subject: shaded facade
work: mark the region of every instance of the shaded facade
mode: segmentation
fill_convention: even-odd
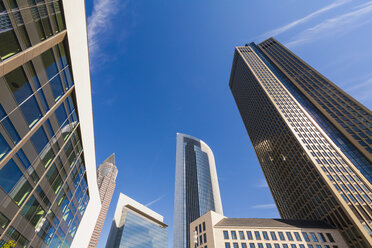
[[[211,210],[215,211],[222,214],[222,206],[215,163],[213,154],[210,148],[201,140],[185,134],[177,133],[176,171],[175,187],[174,220],[173,248],[190,248],[189,240],[190,228],[190,223],[204,214]]]
[[[115,154],[113,154],[105,160],[98,168],[97,173],[97,182],[99,190],[100,198],[102,204],[99,216],[88,247],[93,248],[97,247],[97,246],[106,217],[116,185],[116,179],[118,171],[115,162]]]
[[[327,132],[323,127],[327,120],[275,66],[255,44],[252,43],[244,47],[236,47],[231,75],[229,84],[246,128],[279,211],[282,218],[289,219],[309,219],[322,220],[338,228],[350,247],[369,247],[371,243],[371,185],[366,175],[360,168],[358,164],[353,163]]]
[[[168,234],[167,225],[163,223],[163,216],[162,216],[125,195],[120,193],[114,217],[108,239],[106,244],[106,248],[168,248]]]
[[[346,248],[348,247],[339,231],[335,228],[324,222],[311,220],[293,220],[273,219],[241,218],[229,218],[211,211],[192,222],[190,227],[193,232],[190,236],[190,241],[195,245],[192,247],[205,248],[298,248]]]
[[[41,1],[1,0],[0,5],[0,184],[0,246],[13,239],[18,247],[83,247],[87,245],[94,226],[89,222],[97,218],[100,206],[96,176],[93,125],[91,101],[86,24],[84,1]]]

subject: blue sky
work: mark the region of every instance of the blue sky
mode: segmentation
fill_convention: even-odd
[[[372,46],[372,1],[344,0],[325,1],[321,0],[306,1],[284,0],[248,1],[238,0],[190,1],[95,0],[86,2],[88,21],[97,163],[102,163],[111,153],[116,152],[116,162],[119,170],[117,186],[98,246],[104,248],[120,191],[126,194],[164,216],[164,220],[169,226],[170,248],[172,239],[176,132],[186,133],[204,140],[214,152],[219,180],[224,213],[227,217],[252,217],[275,218],[279,216],[231,93],[228,86],[234,48],[252,41],[259,43],[272,35],[312,66],[368,107],[372,107]]]

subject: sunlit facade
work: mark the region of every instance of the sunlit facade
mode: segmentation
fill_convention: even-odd
[[[94,226],[90,224],[91,219],[97,218],[100,205],[96,180],[94,142],[87,43],[83,44],[86,39],[85,12],[83,1],[74,1],[74,6],[67,1],[27,1],[1,0],[0,5],[0,179],[0,246],[11,240],[15,241],[17,247],[79,247],[86,246]],[[82,37],[73,36],[77,30]],[[81,25],[76,27],[75,21],[80,21]]]
[[[329,121],[302,94],[291,82],[255,44],[252,43],[244,47],[236,47],[230,81],[230,87],[270,188],[277,206],[282,218],[289,219],[309,219],[322,220],[338,228],[350,247],[371,247],[371,202],[371,185],[365,170],[358,164],[352,162],[341,147],[334,141],[334,136],[326,128],[330,127]]]
[[[214,158],[212,151],[203,141],[194,137],[185,134],[177,133],[176,171],[175,188],[174,217],[173,244],[173,248],[189,248],[190,223],[204,214],[211,210],[221,214],[223,213],[216,169]]]
[[[163,216],[162,216],[143,205],[123,194],[120,194],[108,239],[106,244],[106,248],[168,248],[168,234],[167,225],[163,223]]]

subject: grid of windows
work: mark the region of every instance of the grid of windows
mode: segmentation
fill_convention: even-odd
[[[284,218],[322,219],[333,225],[340,227],[351,242],[358,239],[355,234],[359,237],[350,220],[333,196],[324,179],[322,165],[313,163],[318,157],[311,161],[309,156],[322,156],[329,164],[331,175],[343,175],[336,184],[349,184],[356,191],[350,193],[351,196],[359,199],[352,210],[367,230],[369,230],[370,217],[367,208],[370,197],[370,190],[353,170],[354,166],[348,166],[347,162],[333,147],[308,117],[288,92],[253,51],[254,47],[238,48],[234,58],[233,70],[230,82],[230,86],[259,159],[263,170],[267,178],[280,212]],[[301,163],[301,169],[292,165]],[[261,106],[256,109],[252,106]]]
[[[66,42],[62,42],[0,78],[0,89],[2,93],[0,101],[0,204],[2,209],[0,213],[0,224],[2,228],[0,234],[0,247],[9,240],[14,240],[22,246],[43,247],[69,247],[75,235],[90,198],[86,176],[82,143],[80,136],[80,125],[76,109],[74,86],[65,47]],[[58,18],[58,13],[49,11],[59,4],[59,1],[51,1],[47,4],[42,1],[35,3],[30,0],[27,2],[36,6],[28,9],[36,15],[37,11],[49,10],[45,18]],[[15,15],[6,10],[1,9],[2,0],[0,6],[0,14]],[[42,16],[39,21],[43,28],[46,23]],[[37,232],[29,231],[37,229],[41,230]],[[20,13],[27,10],[18,9]],[[0,30],[0,41],[3,34]],[[56,33],[53,27],[52,32]]]
[[[225,242],[225,247],[233,247],[245,248],[249,247],[262,248],[290,248],[302,248],[314,246],[315,248],[317,245],[321,248],[337,248],[335,241],[331,233],[327,232],[328,233],[317,232],[319,233],[309,232],[302,232],[303,240],[302,239],[299,232],[289,231],[284,232],[280,231],[270,231],[271,239],[267,236],[268,232],[266,231],[256,231],[254,230],[250,231],[228,230],[222,230]],[[246,242],[245,236],[239,236],[239,240],[238,238],[232,239],[234,238],[229,239],[230,235],[232,237],[237,233],[246,233],[244,232],[255,233],[255,238],[251,237],[249,240],[253,242]],[[282,242],[279,243],[276,238],[277,235],[283,237]],[[264,240],[261,239],[261,234],[264,238]],[[296,240],[293,239],[293,236],[296,237]],[[312,236],[312,240],[308,239]],[[298,241],[302,241],[301,245]],[[316,238],[321,236],[321,239]]]
[[[55,34],[59,33],[65,29],[63,14],[61,10],[62,0],[56,0],[47,1],[41,0],[32,0],[22,1],[18,7],[17,1],[11,0],[12,1],[2,0],[0,3],[0,19],[1,23],[0,28],[0,62],[9,58],[21,51],[39,43]],[[28,35],[31,33],[35,33],[35,29],[37,35]]]
[[[357,149],[361,150],[371,162],[372,146],[372,115],[369,109],[362,105],[351,97],[347,95],[335,85],[320,74],[292,53],[277,41],[271,38],[258,45],[261,49],[277,66],[304,95],[321,111],[323,115],[327,117],[344,135],[348,139],[356,145]],[[372,170],[366,166],[371,164],[363,158],[365,170],[365,172],[371,182]]]

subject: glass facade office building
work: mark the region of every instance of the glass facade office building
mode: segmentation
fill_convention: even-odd
[[[0,201],[0,246],[11,240],[15,241],[17,247],[73,247],[73,242],[92,196],[89,188],[85,146],[81,132],[81,123],[86,121],[84,116],[82,121],[78,109],[80,98],[76,89],[76,79],[72,67],[70,49],[73,39],[69,39],[62,1],[0,0]],[[77,9],[81,5],[81,1],[77,1]],[[80,12],[81,16],[85,19],[85,12]],[[92,154],[91,148],[87,153]]]
[[[222,207],[214,158],[212,151],[204,142],[194,137],[185,134],[177,133],[176,173],[175,188],[174,219],[173,248],[190,248],[190,243],[189,239],[190,231],[190,223],[204,214],[211,210],[216,212],[222,214]]]
[[[229,84],[246,128],[255,150],[281,216],[286,219],[310,219],[323,220],[338,228],[350,247],[371,247],[371,236],[372,218],[371,205],[371,186],[367,170],[369,168],[367,156],[363,155],[362,151],[355,148],[351,149],[352,142],[346,137],[342,137],[342,133],[312,102],[265,54],[259,47],[252,43],[243,47],[236,47],[231,75]],[[301,80],[302,85],[308,85],[307,81]],[[299,76],[306,74],[298,72]]]
[[[160,215],[134,200],[123,194],[120,194],[115,213],[112,225],[106,245],[106,248],[168,248],[168,234],[167,225],[163,223],[163,216]]]

